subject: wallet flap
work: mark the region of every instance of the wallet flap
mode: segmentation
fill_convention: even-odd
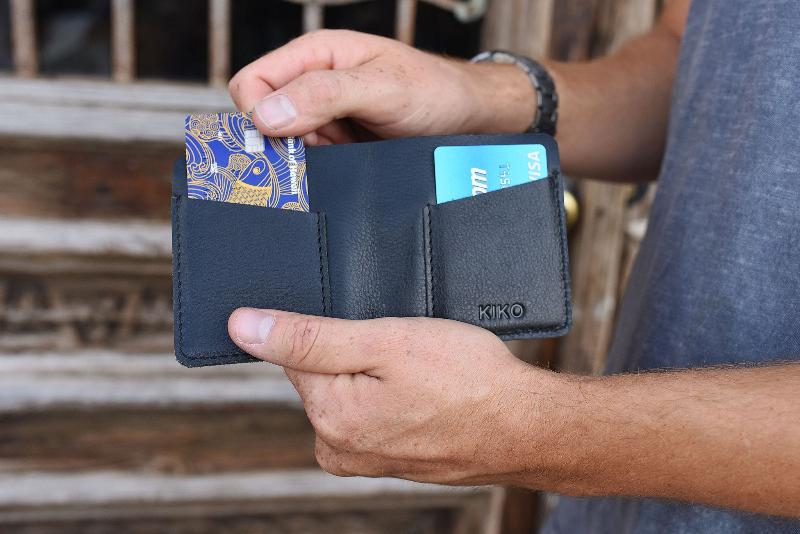
[[[327,315],[329,311],[324,215],[254,206],[193,199],[177,194],[172,198],[173,220],[173,293],[175,350],[179,361],[187,367],[255,361],[232,342],[226,330],[229,314],[238,307],[274,308],[316,315]]]
[[[474,324],[491,330],[504,339],[556,336],[565,333],[570,323],[569,283],[561,209],[559,176],[555,174],[548,178],[492,192],[428,207],[425,212],[427,218],[426,233],[430,282],[430,303],[432,315]]]

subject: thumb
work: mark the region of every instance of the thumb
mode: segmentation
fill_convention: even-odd
[[[282,311],[241,308],[234,311],[228,322],[228,331],[233,341],[243,350],[253,356],[296,371],[326,374],[343,374],[366,373],[374,375],[385,357],[379,347],[380,333],[374,321],[352,321],[305,315]]]
[[[355,70],[315,70],[303,74],[255,104],[253,117],[257,128],[267,136],[302,136],[337,119],[353,115],[359,108],[369,109],[372,104],[369,97],[370,92]]]

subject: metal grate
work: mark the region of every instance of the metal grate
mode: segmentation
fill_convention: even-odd
[[[128,83],[136,80],[135,0],[111,0],[111,49],[112,79],[117,82]],[[11,44],[16,76],[26,78],[36,77],[39,69],[35,15],[35,0],[10,0]],[[231,73],[231,10],[232,0],[208,0],[209,45],[208,64],[208,84],[214,87],[224,86]],[[452,12],[460,21],[469,22],[481,17],[486,11],[488,0],[396,0],[394,37],[403,42],[413,45],[416,23],[417,4],[421,1]],[[303,33],[324,28],[324,9],[328,6],[337,6],[377,0],[284,0],[289,2],[302,5]]]

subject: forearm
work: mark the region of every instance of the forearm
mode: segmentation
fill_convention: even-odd
[[[672,86],[679,52],[682,27],[685,15],[680,1],[675,3],[651,32],[631,42],[612,55],[589,62],[571,63],[544,61],[555,82],[559,97],[558,139],[562,166],[565,172],[578,176],[619,181],[653,179],[657,173],[664,150]],[[477,66],[473,67],[473,85],[478,93],[477,101],[482,103],[474,114],[480,131],[522,131],[530,125],[535,115],[533,103],[535,95],[527,76],[512,66]]]
[[[670,101],[680,42],[676,36],[664,28],[658,28],[649,34],[633,41],[615,54],[595,61],[580,63],[547,63],[559,91],[559,120],[557,137],[564,171],[572,175],[615,181],[640,181],[656,178],[665,146]]]
[[[575,495],[628,495],[683,500],[771,514],[800,516],[800,404],[797,397],[800,390],[800,363],[756,368],[733,368],[651,373],[594,378],[556,376],[536,403],[535,410],[546,415],[529,418],[540,423],[529,428],[537,450],[531,452],[531,462],[525,484]]]

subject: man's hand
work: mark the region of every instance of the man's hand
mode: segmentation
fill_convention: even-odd
[[[472,64],[423,52],[392,39],[342,30],[323,30],[305,35],[251,63],[235,75],[228,84],[231,95],[240,111],[254,111],[255,124],[263,133],[273,136],[304,135],[308,144],[350,142],[363,133],[384,138],[423,135],[492,132],[522,132],[531,124],[535,111],[533,90],[527,76],[517,67],[506,65]]]
[[[338,475],[390,476],[423,481],[457,484],[528,482],[519,478],[529,460],[523,449],[527,444],[516,441],[524,427],[537,423],[523,416],[541,401],[529,388],[533,380],[542,383],[540,393],[548,389],[547,376],[555,374],[529,366],[514,358],[499,339],[481,328],[446,320],[422,318],[351,321],[248,308],[235,311],[229,321],[229,335],[244,351],[283,367],[298,391],[317,436],[316,459],[325,470]]]
[[[446,320],[421,318],[352,321],[249,308],[236,310],[229,319],[229,333],[238,346],[250,354],[282,366],[299,393],[317,435],[316,456],[323,469],[338,475],[392,476],[420,481],[454,484],[512,484],[576,495],[630,495],[683,500],[760,512],[800,517],[800,409],[796,400],[800,385],[800,364],[790,364],[759,368],[732,368],[596,377],[570,377],[535,368],[515,359],[495,336],[477,327]]]

